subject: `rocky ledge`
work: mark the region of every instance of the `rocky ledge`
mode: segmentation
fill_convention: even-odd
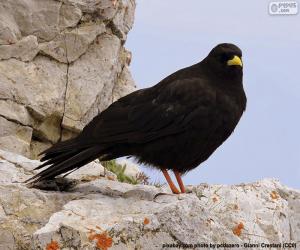
[[[180,245],[188,247],[192,246],[196,249],[204,249],[205,244],[240,244],[239,249],[244,249],[243,244],[263,244],[293,243],[300,244],[300,191],[289,188],[272,179],[267,179],[250,184],[228,185],[214,185],[202,184],[195,186],[188,186],[189,194],[172,195],[166,186],[160,188],[144,185],[132,185],[115,181],[112,174],[104,173],[101,165],[96,162],[87,165],[84,169],[69,177],[78,183],[66,191],[45,191],[27,187],[23,182],[34,173],[33,168],[38,165],[39,161],[28,159],[22,156],[4,151],[0,151],[0,249],[120,249],[174,249]],[[259,249],[259,247],[251,247],[247,249]]]

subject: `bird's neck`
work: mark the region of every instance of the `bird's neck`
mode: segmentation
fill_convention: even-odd
[[[246,108],[246,103],[247,101],[243,86],[243,73],[242,69],[237,68],[235,69],[237,70],[228,72],[222,71],[216,71],[214,67],[213,66],[211,67],[209,63],[210,62],[203,61],[197,64],[197,66],[202,75],[206,75],[207,79],[209,79],[209,82],[212,84],[222,92],[223,92],[227,95],[232,97],[239,105],[241,107],[241,111],[244,111]]]

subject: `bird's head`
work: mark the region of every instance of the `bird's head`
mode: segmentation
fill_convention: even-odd
[[[222,43],[213,48],[207,57],[205,58],[205,62],[206,62],[210,70],[211,71],[218,76],[220,76],[224,78],[237,78],[242,79],[243,69],[242,52],[236,45],[227,43]]]

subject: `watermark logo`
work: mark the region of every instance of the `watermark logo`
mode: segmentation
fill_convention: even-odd
[[[298,14],[298,3],[295,1],[285,1],[283,2],[270,2],[269,5],[269,14],[272,15],[294,15]]]

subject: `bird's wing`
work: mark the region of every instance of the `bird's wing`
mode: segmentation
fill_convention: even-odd
[[[188,125],[201,126],[206,126],[207,120],[205,117],[212,114],[215,101],[215,93],[204,81],[196,78],[177,80],[167,84],[157,85],[151,88],[136,91],[120,99],[107,108],[106,110],[94,118],[83,130],[82,136],[87,136],[99,143],[115,143],[119,142],[138,143],[144,143],[162,137],[182,132],[187,129]],[[197,115],[197,123],[194,122]]]

